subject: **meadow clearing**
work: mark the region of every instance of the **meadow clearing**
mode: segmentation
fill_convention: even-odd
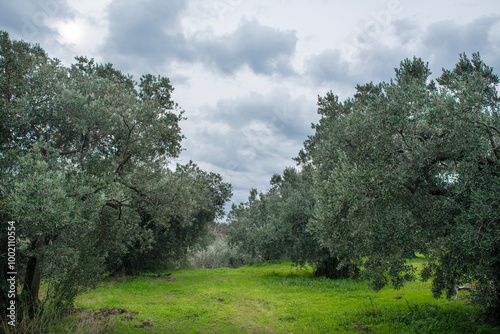
[[[415,281],[398,290],[387,287],[378,292],[368,290],[366,281],[355,279],[332,280],[313,276],[312,268],[296,268],[288,261],[277,261],[232,269],[224,268],[168,271],[160,275],[146,274],[130,277],[106,278],[98,288],[78,297],[76,303],[77,311],[53,328],[55,332],[68,330],[85,332],[89,329],[96,332],[123,333],[348,333],[500,333],[500,329],[478,321],[476,308],[466,302],[467,292],[460,292],[458,297],[450,300],[433,298],[427,282]]]

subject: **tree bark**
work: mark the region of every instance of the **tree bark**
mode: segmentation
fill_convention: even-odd
[[[45,237],[41,236],[32,242],[31,246],[31,250],[37,253],[33,256],[29,257],[26,269],[26,274],[25,278],[22,292],[21,297],[27,304],[30,316],[33,316],[35,311],[39,304],[39,293],[41,278],[40,265],[42,261],[43,256],[42,252],[42,248],[45,242]]]
[[[328,278],[333,279],[349,278],[350,273],[349,266],[344,267],[339,270],[338,267],[341,261],[338,257],[331,257],[321,262],[320,262],[314,274],[315,277],[319,277],[324,276]]]

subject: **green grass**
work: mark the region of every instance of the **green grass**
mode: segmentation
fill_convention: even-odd
[[[500,333],[498,329],[474,320],[474,308],[463,301],[432,298],[428,283],[416,281],[397,291],[391,288],[385,288],[379,292],[368,291],[366,282],[359,280],[331,280],[313,277],[311,269],[296,270],[287,262],[278,262],[234,269],[194,270],[179,270],[172,273],[176,280],[160,279],[140,276],[134,279],[106,279],[99,288],[79,297],[75,305],[88,311],[103,308],[127,309],[126,313],[111,316],[112,320],[112,333],[336,333]],[[77,313],[65,321],[72,321],[85,313]]]

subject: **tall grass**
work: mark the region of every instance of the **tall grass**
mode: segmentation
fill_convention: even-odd
[[[0,319],[0,332],[7,334],[24,334],[26,333],[41,334],[45,333],[50,326],[53,320],[53,315],[47,312],[43,312],[39,309],[31,318],[27,311],[19,310],[16,316],[15,326],[10,325],[7,321],[11,319]]]
[[[114,331],[114,327],[115,319],[110,317],[102,317],[98,315],[93,311],[84,311],[81,309],[75,309],[64,312],[59,310],[57,311],[52,308],[45,305],[45,307],[40,307],[32,314],[23,309],[19,309],[14,326],[8,323],[8,319],[0,319],[0,333],[9,334],[65,334],[69,333],[76,334],[95,334],[108,333]]]

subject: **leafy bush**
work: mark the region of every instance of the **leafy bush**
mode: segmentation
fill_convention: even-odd
[[[231,246],[225,237],[217,237],[213,243],[204,249],[195,250],[191,252],[190,263],[196,268],[202,269],[229,268],[236,268],[245,265],[252,265],[263,260],[258,257],[253,257],[247,254],[241,253],[236,246]]]

